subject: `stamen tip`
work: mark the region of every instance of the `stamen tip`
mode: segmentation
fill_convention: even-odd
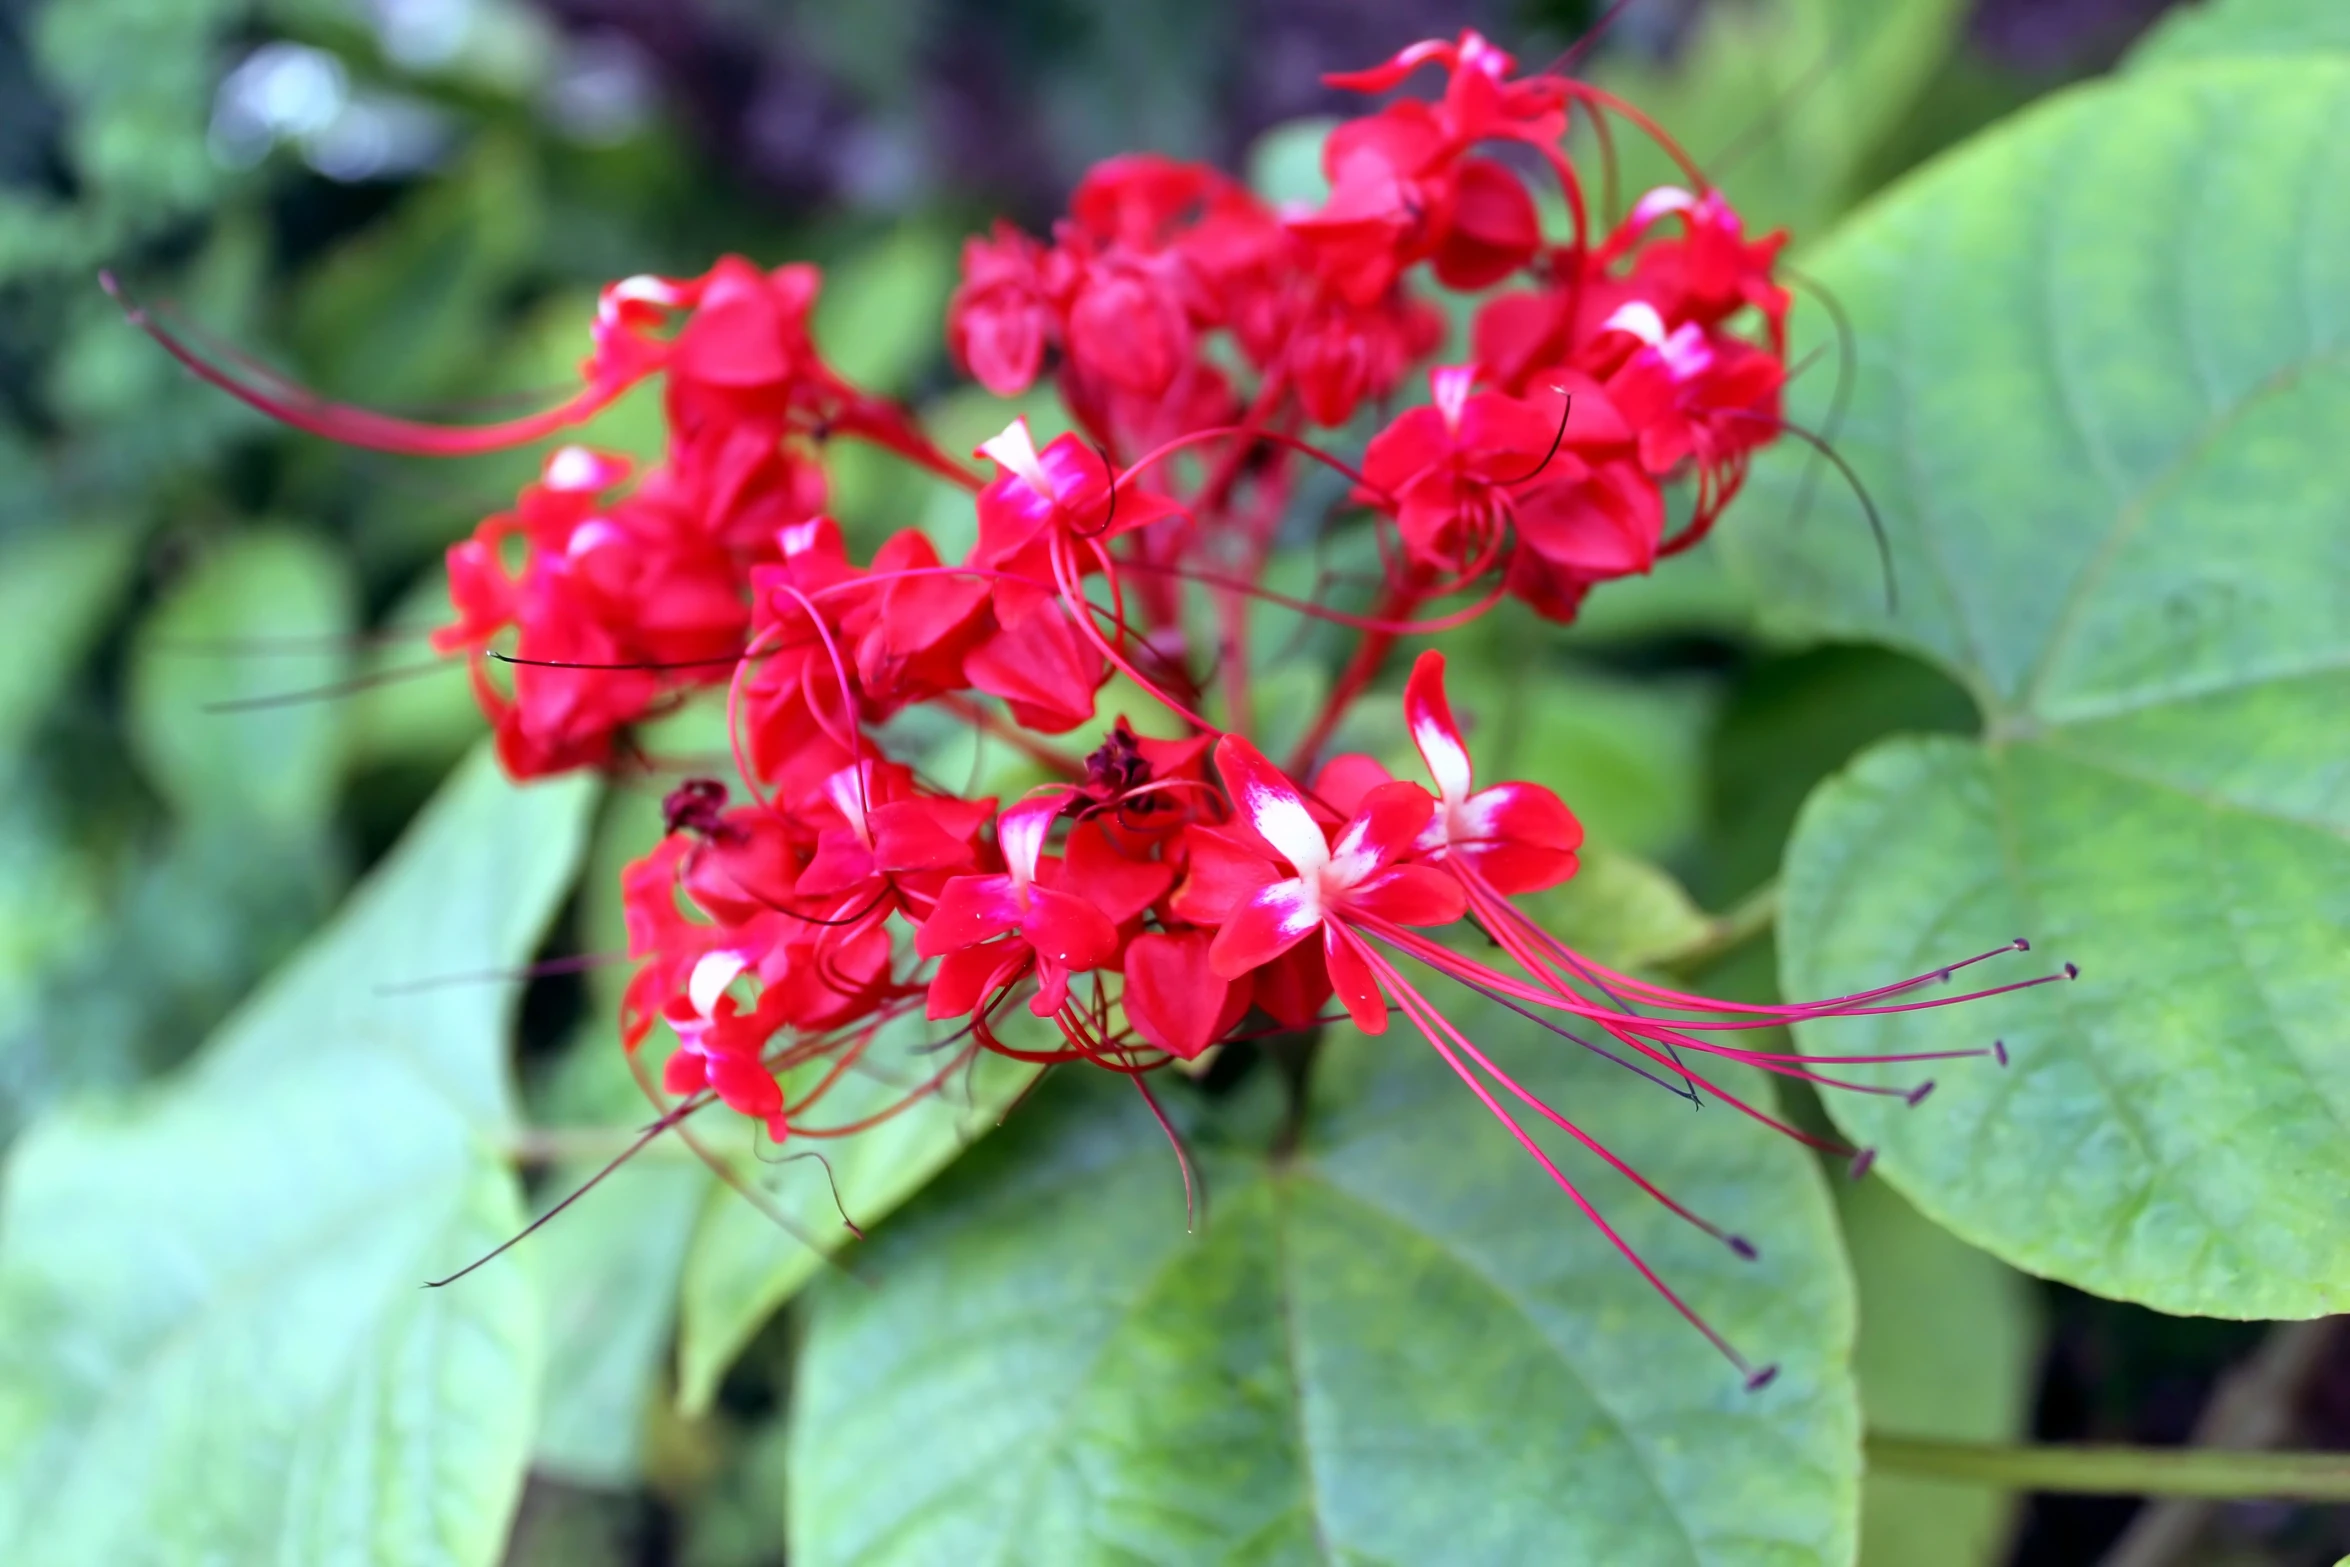
[[[2067,980],[2076,980],[2080,972],[2077,965],[2068,961],[2062,967]]]
[[[1995,1040],[1992,1048],[1995,1059],[1998,1065],[2004,1068],[2009,1064],[2010,1057],[2009,1052],[2003,1040]]]
[[[1769,1386],[1779,1374],[1779,1368],[1775,1363],[1758,1369],[1746,1377],[1745,1390],[1750,1393],[1758,1392]]]
[[[1866,1177],[1872,1168],[1877,1156],[1877,1151],[1873,1148],[1863,1148],[1854,1154],[1848,1166],[1848,1177],[1856,1182]]]
[[[2013,943],[2013,950],[2021,952],[2030,951],[2030,943],[2028,939],[2023,937],[2017,937]]]
[[[1743,1260],[1752,1261],[1757,1259],[1758,1252],[1754,1245],[1744,1237],[1735,1234],[1724,1237],[1732,1252]]]
[[[1906,1102],[1911,1108],[1923,1102],[1933,1091],[1936,1085],[1935,1080],[1929,1079],[1918,1085],[1904,1096]]]

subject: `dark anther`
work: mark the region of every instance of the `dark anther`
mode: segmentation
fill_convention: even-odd
[[[2027,938],[2018,937],[2013,944],[2014,950],[2021,952],[2030,950],[2030,944]]]
[[[1725,1237],[1728,1247],[1741,1259],[1749,1261],[1757,1260],[1758,1252],[1752,1243],[1742,1236],[1730,1235]]]
[[[1932,1092],[1936,1085],[1934,1080],[1928,1079],[1918,1085],[1904,1096],[1907,1105],[1914,1107],[1923,1102]]]
[[[1140,751],[1139,742],[1124,720],[1119,719],[1103,742],[1087,759],[1084,793],[1100,802],[1121,801],[1128,794],[1150,782],[1152,775],[1150,764]],[[1147,809],[1156,802],[1151,796],[1135,803],[1138,809]]]
[[[2065,977],[2069,980],[2077,979],[2079,972],[2077,965],[2068,961],[2063,966]]]
[[[662,809],[665,831],[672,834],[688,830],[703,836],[717,836],[723,829],[722,816],[730,796],[726,783],[712,778],[690,778],[683,781],[664,798]]]
[[[1865,1178],[1875,1162],[1877,1151],[1873,1148],[1865,1148],[1856,1152],[1852,1158],[1848,1167],[1848,1177],[1855,1181]]]
[[[1995,1040],[1992,1048],[1995,1059],[1999,1066],[2004,1067],[2009,1064],[2009,1052],[2003,1040]]]
[[[1748,1392],[1759,1392],[1771,1384],[1776,1379],[1780,1368],[1775,1364],[1760,1368],[1746,1379],[1745,1387]]]

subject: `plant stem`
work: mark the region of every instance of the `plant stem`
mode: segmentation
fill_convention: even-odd
[[[2106,1445],[2011,1446],[1870,1434],[1865,1445],[1870,1466],[1904,1474],[1972,1482],[2005,1489],[2078,1494],[2350,1502],[2350,1452],[2255,1452]]]
[[[2326,1366],[2344,1318],[2285,1323],[2272,1329],[2256,1353],[2221,1379],[2189,1439],[2199,1448],[2262,1451],[2291,1441],[2296,1409],[2306,1385]],[[2100,1567],[2172,1567],[2192,1560],[2217,1503],[2210,1499],[2171,1498],[2141,1509],[2124,1534],[2101,1559]]]
[[[1301,781],[1309,775],[1319,754],[1355,698],[1376,678],[1390,651],[1401,638],[1393,632],[1365,629],[1349,662],[1335,682],[1318,717],[1291,757],[1287,769]],[[1418,594],[1408,588],[1388,588],[1374,614],[1381,619],[1408,620],[1420,602]]]

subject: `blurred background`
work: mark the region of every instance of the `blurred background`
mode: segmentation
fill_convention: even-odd
[[[439,617],[438,553],[535,469],[531,453],[435,464],[343,451],[285,433],[178,371],[98,290],[101,266],[197,331],[337,397],[406,413],[468,420],[539,405],[570,376],[597,284],[633,272],[696,273],[721,251],[828,263],[819,339],[850,377],[926,405],[952,434],[969,405],[946,364],[939,325],[961,237],[1001,213],[1041,230],[1090,161],[1135,147],[1216,161],[1278,188],[1310,187],[1314,118],[1346,108],[1318,77],[1474,25],[1537,66],[1574,44],[1602,6],[1561,0],[0,0],[0,773],[0,1140],[63,1092],[139,1081],[178,1062],[390,842],[479,728],[461,678],[432,673],[417,631]],[[2145,0],[1648,0],[1623,8],[1585,64],[1671,125],[1754,215],[1813,234],[1886,180],[2033,98],[2107,66],[2166,6]],[[1562,697],[1533,716],[1582,759],[1574,797],[1598,838],[1674,869],[1707,907],[1726,908],[1771,877],[1792,814],[1812,784],[1882,732],[1973,726],[1967,699],[1935,672],[1882,651],[1775,649],[1704,561],[1605,603],[1559,649]],[[2350,1344],[2326,1330],[2174,1320],[1966,1265],[1959,1280],[2005,1314],[2032,1428],[2043,1438],[2165,1442],[2256,1424],[2274,1441],[2350,1444]],[[772,1478],[779,1355],[751,1354],[709,1420],[656,1422],[625,1469],[548,1465],[527,1495],[511,1561],[748,1567],[780,1560]],[[2344,1520],[2313,1509],[2238,1507],[2193,1515],[2081,1499],[2033,1501],[1950,1561],[2322,1564],[2350,1547]],[[1868,1356],[1872,1412],[1898,1407],[1901,1364],[1936,1354],[1932,1256],[1916,1278],[1872,1285],[1921,1297],[1874,1310]],[[869,542],[917,507],[888,471],[841,452],[834,479],[843,523]],[[579,984],[544,983],[525,1006],[525,1065],[545,1068],[590,1002]],[[603,418],[596,439],[641,448],[658,436],[651,409],[633,403]],[[1872,1521],[1872,1563],[1911,1557]]]

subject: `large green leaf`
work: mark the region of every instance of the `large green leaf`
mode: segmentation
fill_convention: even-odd
[[[547,1328],[547,1373],[531,1460],[534,1469],[580,1484],[623,1488],[642,1479],[650,1406],[660,1395],[677,1312],[678,1287],[685,1251],[711,1175],[673,1135],[656,1141],[601,1179],[531,1241],[532,1266],[543,1287]],[[610,1129],[592,1150],[556,1163],[537,1193],[541,1212],[592,1181],[635,1138],[628,1128],[645,1123],[649,1111],[619,1041],[616,981],[590,985],[591,1016],[579,1029],[546,1090],[533,1096],[531,1110],[560,1128]],[[617,903],[618,867],[600,863],[613,826],[654,802],[615,790],[587,869],[582,904]],[[597,979],[626,971],[605,968]]]
[[[258,824],[273,830],[310,828],[325,818],[340,779],[345,711],[337,700],[272,700],[329,685],[348,673],[354,608],[347,566],[312,536],[264,529],[225,539],[184,578],[137,630],[131,673],[131,734],[151,779],[183,815]]]
[[[2024,1277],[1923,1219],[1882,1181],[1844,1182],[1838,1201],[1859,1295],[1860,1335],[1855,1357],[1864,1409],[1872,1431],[1983,1442],[2010,1442],[2026,1434],[2040,1338],[2038,1303]],[[2004,1561],[2015,1508],[2014,1496],[1973,1484],[1873,1472],[1863,1480],[1862,1567],[1993,1567]]]
[[[31,1567],[109,1562],[487,1563],[496,1560],[520,1484],[539,1365],[538,1312],[527,1272],[509,1259],[440,1292],[417,1288],[494,1245],[521,1222],[520,1196],[496,1145],[509,1120],[504,1043],[512,986],[452,986],[386,997],[379,982],[520,961],[569,882],[590,789],[579,781],[515,790],[480,756],[466,768],[347,910],[216,1036],[190,1070],[131,1104],[79,1107],[37,1125],[13,1154],[0,1221],[0,1557]]]
[[[2176,1312],[2291,1318],[2350,1304],[2350,1251],[2338,1244],[2350,1181],[2340,1150],[2350,1102],[2350,803],[2342,716],[2350,705],[2350,477],[2338,451],[2350,418],[2349,61],[2183,67],[2066,94],[1939,164],[1860,219],[1814,263],[1852,317],[1863,369],[1842,445],[1882,507],[1902,597],[1889,612],[1858,511],[1838,495],[1794,521],[1797,461],[1776,463],[1722,535],[1784,621],[1813,635],[1885,639],[1938,661],[1971,689],[1984,716],[1983,743],[1890,741],[1813,798],[1788,854],[1782,952],[1789,993],[1821,993],[1919,971],[2022,934],[2039,950],[2005,969],[2077,960],[2080,982],[1968,1008],[1806,1029],[1809,1049],[1914,1049],[2008,1041],[2013,1070],[1945,1072],[1942,1093],[1914,1114],[1895,1101],[1838,1102],[1845,1126],[1884,1147],[1881,1169],[1930,1216],[2022,1267]],[[1821,417],[1817,389],[1799,394],[1795,418]]]
[[[2206,0],[2178,8],[2160,22],[2130,55],[2132,68],[2191,64],[2214,59],[2253,56],[2300,58],[2314,51],[2350,52],[2350,9],[2326,0]]]
[[[766,1165],[744,1152],[731,1165],[796,1226],[789,1232],[742,1194],[722,1184],[709,1189],[686,1254],[680,1300],[678,1379],[681,1403],[691,1413],[707,1409],[726,1368],[774,1311],[826,1267],[828,1255],[851,1238],[843,1218],[865,1228],[890,1213],[987,1132],[1035,1074],[1033,1069],[991,1053],[904,1112],[846,1139],[812,1141],[790,1152],[822,1156]],[[824,1126],[845,1125],[886,1109],[940,1072],[955,1056],[928,1047],[950,1030],[909,1019],[887,1026],[858,1064],[827,1092],[814,1119]],[[742,1122],[733,1128],[703,1127],[732,1155],[746,1144],[754,1128]],[[821,1074],[830,1064],[820,1061],[803,1070]]]
[[[791,1550],[799,1564],[1031,1561],[1842,1563],[1851,1558],[1855,1472],[1849,1285],[1812,1161],[1715,1105],[1703,1111],[1493,1009],[1462,1020],[1523,1081],[1580,1114],[1656,1180],[1757,1239],[1761,1260],[1743,1264],[1582,1158],[1568,1161],[1623,1232],[1735,1340],[1784,1366],[1778,1384],[1753,1395],[1586,1223],[1424,1045],[1405,1034],[1329,1043],[1298,1152],[1268,1161],[1226,1115],[1196,1132],[1208,1199],[1200,1232],[1187,1235],[1170,1151],[1128,1088],[1111,1082],[1057,1082],[854,1261],[860,1277],[819,1285],[794,1396]]]
[[[1850,185],[1865,156],[1915,98],[1956,38],[1967,8],[1956,0],[1762,0],[1758,3],[1706,7],[1670,67],[1638,65],[1618,56],[1603,61],[1599,79],[1657,118],[1760,228],[1791,224],[1802,234],[1850,200]],[[1659,183],[1688,184],[1689,178],[1634,130],[1617,125],[1626,188],[1633,193]]]
[[[0,547],[0,623],[10,628],[17,652],[0,666],[0,758],[11,761],[63,686],[77,670],[127,581],[136,558],[134,531],[113,522],[86,521],[82,524],[16,536]]]

